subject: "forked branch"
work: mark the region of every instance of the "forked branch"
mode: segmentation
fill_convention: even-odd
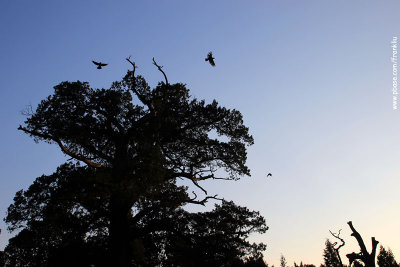
[[[197,198],[197,196],[193,190],[194,197],[190,199],[187,201],[186,201],[187,203],[198,204],[205,206],[205,204],[209,199],[213,199],[222,201],[223,199],[217,197],[217,195],[212,196],[208,196],[201,200],[196,200]]]
[[[136,62],[133,62],[130,60],[131,56],[130,56],[127,58],[126,59],[133,67],[133,76],[134,78],[136,68],[138,68],[135,63]]]
[[[332,232],[329,229],[329,231],[333,237],[334,237],[340,240],[341,242],[341,244],[336,248],[334,247],[338,244],[337,243],[336,241],[333,245],[337,255],[339,259],[340,265],[343,267],[343,265],[339,251],[341,247],[343,247],[345,245],[345,241],[340,237],[341,228],[337,234]]]
[[[154,108],[151,102],[147,100],[140,94],[136,88],[136,83],[135,72],[136,68],[138,68],[135,63],[135,62],[130,60],[131,56],[125,59],[131,64],[133,68],[132,75],[132,88],[130,88],[132,91],[138,98],[141,102],[147,106],[152,113],[155,113]]]
[[[360,260],[364,263],[365,267],[375,267],[375,261],[376,249],[379,242],[374,237],[370,238],[372,239],[372,249],[371,253],[368,253],[364,242],[361,236],[356,230],[353,225],[351,221],[349,221],[348,224],[352,232],[351,236],[355,237],[358,243],[361,250],[361,252],[357,254],[357,253],[352,252],[354,253],[348,254],[346,255],[349,260],[350,264],[349,266],[351,267],[351,265],[354,261],[355,260]]]

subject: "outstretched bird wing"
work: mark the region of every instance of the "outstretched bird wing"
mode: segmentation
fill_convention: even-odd
[[[209,52],[206,59],[205,60],[205,61],[209,61],[209,63],[213,66],[215,66],[214,57],[213,59],[212,52]]]
[[[212,66],[215,66],[215,63],[212,57],[211,59],[210,57],[209,61]]]
[[[108,64],[103,63],[94,61],[92,60],[93,63],[98,66],[107,66]]]

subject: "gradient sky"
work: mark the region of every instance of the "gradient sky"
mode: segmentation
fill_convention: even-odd
[[[370,249],[370,237],[375,236],[385,247],[389,246],[400,261],[400,110],[392,110],[391,73],[392,36],[400,37],[400,2],[363,0],[307,1],[237,1],[229,0],[207,1],[168,0],[160,1],[48,1],[0,0],[0,130],[1,154],[0,218],[4,217],[16,191],[27,188],[38,175],[51,173],[67,159],[55,145],[38,144],[16,129],[25,119],[19,112],[28,104],[37,105],[40,100],[51,94],[55,85],[62,81],[88,81],[94,88],[108,88],[113,81],[121,79],[130,66],[124,59],[130,54],[139,67],[137,73],[143,75],[153,87],[163,77],[152,64],[152,56],[163,66],[170,82],[186,83],[193,96],[210,101],[215,98],[223,106],[240,110],[256,142],[249,150],[248,163],[253,175],[236,182],[212,182],[204,184],[209,192],[261,212],[270,228],[266,235],[252,237],[269,245],[265,254],[268,263],[278,265],[282,253],[291,266],[295,262],[321,264],[325,239],[330,236],[328,229],[337,232],[340,228],[347,243],[341,255],[358,249],[346,222],[351,219]],[[4,248],[10,236],[1,221],[0,249]],[[209,51],[214,52],[217,67],[213,68],[203,60]],[[91,63],[91,59],[109,63],[105,69],[99,71]],[[274,173],[272,178],[265,178],[268,172]]]

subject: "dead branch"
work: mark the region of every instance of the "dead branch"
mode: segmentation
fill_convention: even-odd
[[[338,233],[339,234],[334,233],[329,230],[329,231],[331,234],[333,236],[341,241],[343,243],[336,249],[338,250],[345,245],[345,241],[340,237],[341,228]]]
[[[375,259],[377,246],[379,242],[379,241],[376,240],[375,237],[371,237],[372,246],[372,250],[370,256],[373,260],[375,263]]]
[[[135,72],[136,68],[138,68],[134,62],[130,60],[131,56],[125,59],[131,64],[133,68],[132,75],[132,88],[130,88],[133,92],[143,104],[145,104],[154,115],[156,113],[153,106],[152,102],[148,101],[145,99],[143,97],[136,89],[136,83]]]
[[[356,230],[353,225],[351,221],[349,221],[348,224],[352,232],[351,236],[355,237],[358,243],[361,250],[361,252],[357,254],[353,252],[354,253],[348,254],[346,255],[350,262],[350,267],[352,262],[357,259],[362,260],[365,265],[365,267],[375,267],[375,261],[376,249],[379,242],[374,237],[370,238],[372,239],[372,249],[371,253],[368,253],[364,242],[361,236]]]
[[[359,260],[363,261],[363,257],[361,253],[362,252],[358,253],[352,252],[354,253],[347,254],[346,256],[349,260],[349,267],[351,267],[351,265],[354,261]]]
[[[159,66],[156,62],[153,56],[153,63],[163,75],[165,79],[166,85],[168,85],[168,80],[166,75],[164,71],[162,70],[163,66]]]
[[[360,234],[357,232],[352,223],[352,221],[349,221],[348,224],[352,231],[352,232],[351,236],[355,237],[360,247],[361,251],[364,255],[368,254],[366,247],[362,238]]]
[[[134,78],[136,68],[138,68],[135,63],[136,62],[133,62],[130,60],[131,56],[130,56],[127,58],[126,59],[133,67],[133,76]]]
[[[337,234],[332,232],[329,229],[329,231],[333,237],[334,237],[340,240],[342,242],[336,249],[335,247],[337,243],[336,241],[333,245],[333,246],[339,259],[339,260],[341,267],[343,267],[343,265],[339,251],[341,247],[343,247],[345,245],[345,241],[341,238],[340,237],[341,228]]]

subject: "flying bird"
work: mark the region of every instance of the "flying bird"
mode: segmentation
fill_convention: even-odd
[[[210,65],[214,67],[215,65],[214,59],[216,59],[212,56],[212,52],[209,52],[207,56],[207,58],[205,58],[205,61],[209,61],[209,63],[212,64]]]
[[[268,172],[267,177],[271,176],[272,178],[272,174],[270,172],[269,174]]]
[[[104,63],[93,61],[92,59],[92,61],[97,67],[97,69],[102,69],[102,67],[109,65]]]

